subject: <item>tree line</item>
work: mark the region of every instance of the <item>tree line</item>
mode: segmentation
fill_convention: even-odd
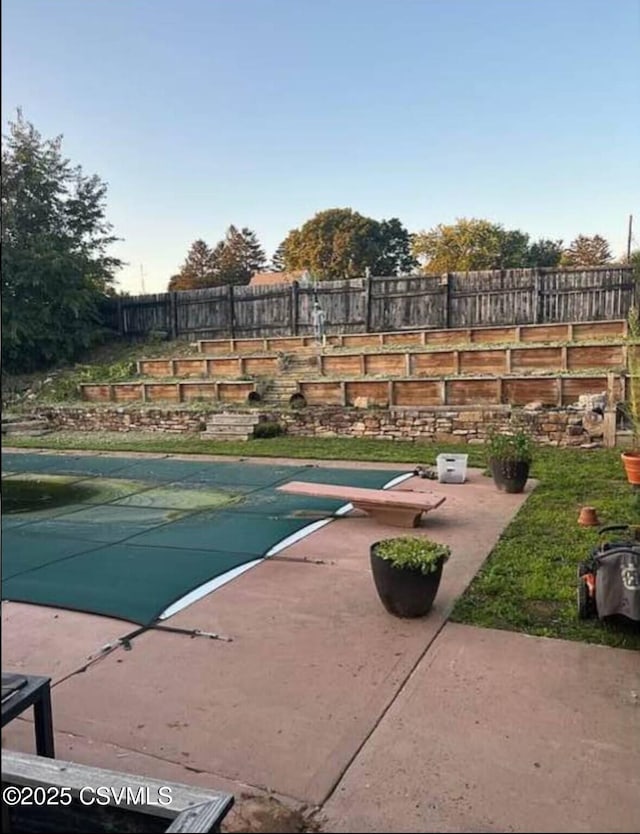
[[[410,234],[398,218],[379,221],[362,215],[350,208],[337,208],[319,212],[299,228],[291,230],[275,251],[269,264],[255,232],[230,226],[225,237],[212,250],[202,239],[194,242],[181,269],[169,282],[169,290],[193,289],[230,284],[247,284],[255,273],[266,269],[271,272],[307,271],[315,280],[335,280],[359,277],[366,274],[393,276],[418,273],[433,274],[482,270],[540,267],[592,267],[613,263],[609,242],[601,236],[580,235],[566,247],[562,240],[544,239],[533,240],[522,230],[507,230],[500,224],[481,219],[460,219],[451,225],[440,224],[429,230]]]
[[[114,295],[115,273],[124,264],[108,252],[117,239],[106,217],[106,184],[96,175],[87,175],[62,155],[62,137],[45,140],[19,110],[2,143],[1,199],[2,369],[11,372],[27,371],[76,358],[105,333],[102,314],[104,302]],[[230,225],[223,239],[211,247],[203,240],[194,241],[180,270],[168,282],[171,291],[231,284],[247,284],[256,271],[307,271],[317,280],[352,278],[364,275],[403,275],[421,270],[428,273],[534,266],[596,266],[612,262],[609,244],[601,236],[580,236],[565,248],[561,240],[531,240],[528,234],[486,220],[464,219],[411,235],[398,218],[378,221],[345,207],[321,211],[285,237],[269,262],[254,230]],[[637,265],[640,251],[631,258]]]

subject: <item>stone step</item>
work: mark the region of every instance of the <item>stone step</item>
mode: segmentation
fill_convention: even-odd
[[[2,421],[2,434],[13,435],[24,435],[33,436],[49,433],[51,429],[47,420],[42,420],[34,419],[32,420],[6,420]]]
[[[236,436],[250,434],[253,432],[253,427],[250,428],[246,426],[234,426],[230,425],[222,426],[218,426],[214,424],[208,423],[206,427],[206,433],[213,435],[227,434]]]
[[[46,428],[48,429],[27,429],[13,430],[5,431],[3,428],[2,432],[4,435],[27,436],[39,436],[48,434],[52,433],[52,429]]]
[[[204,440],[221,441],[248,441],[252,435],[246,434],[229,434],[219,433],[215,434],[208,431],[200,433],[200,439]]]
[[[259,417],[254,414],[247,414],[241,413],[235,414],[223,413],[210,416],[209,425],[226,426],[241,426],[246,430],[252,427],[259,422]]]

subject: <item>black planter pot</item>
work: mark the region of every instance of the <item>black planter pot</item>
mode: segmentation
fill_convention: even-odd
[[[445,559],[441,560],[434,572],[425,575],[419,570],[393,568],[390,561],[382,559],[375,554],[375,543],[370,549],[370,559],[374,582],[380,598],[387,611],[396,616],[404,618],[416,618],[424,616],[430,611],[438,590]]]
[[[493,459],[489,461],[489,466],[495,483],[498,489],[510,493],[520,493],[523,491],[529,476],[530,463],[528,462]]]

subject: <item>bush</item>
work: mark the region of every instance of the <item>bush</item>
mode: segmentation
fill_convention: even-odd
[[[263,421],[255,425],[253,435],[255,439],[261,439],[270,438],[282,435],[284,432],[282,425],[276,421]]]

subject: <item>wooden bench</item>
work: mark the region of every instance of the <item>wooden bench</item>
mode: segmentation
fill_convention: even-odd
[[[354,508],[365,511],[378,521],[392,526],[407,527],[418,527],[422,514],[441,506],[446,499],[444,497],[436,498],[425,493],[395,490],[382,490],[297,481],[292,481],[277,488],[280,491],[294,494],[328,498],[344,499],[352,504]]]
[[[113,771],[2,749],[2,787],[13,786],[31,792],[31,803],[27,792],[24,803],[11,806],[4,801],[2,809],[3,831],[36,830],[74,832],[91,831],[166,832],[217,832],[221,822],[233,805],[234,797],[229,794],[126,773]],[[34,801],[34,790],[53,798],[46,808]]]

